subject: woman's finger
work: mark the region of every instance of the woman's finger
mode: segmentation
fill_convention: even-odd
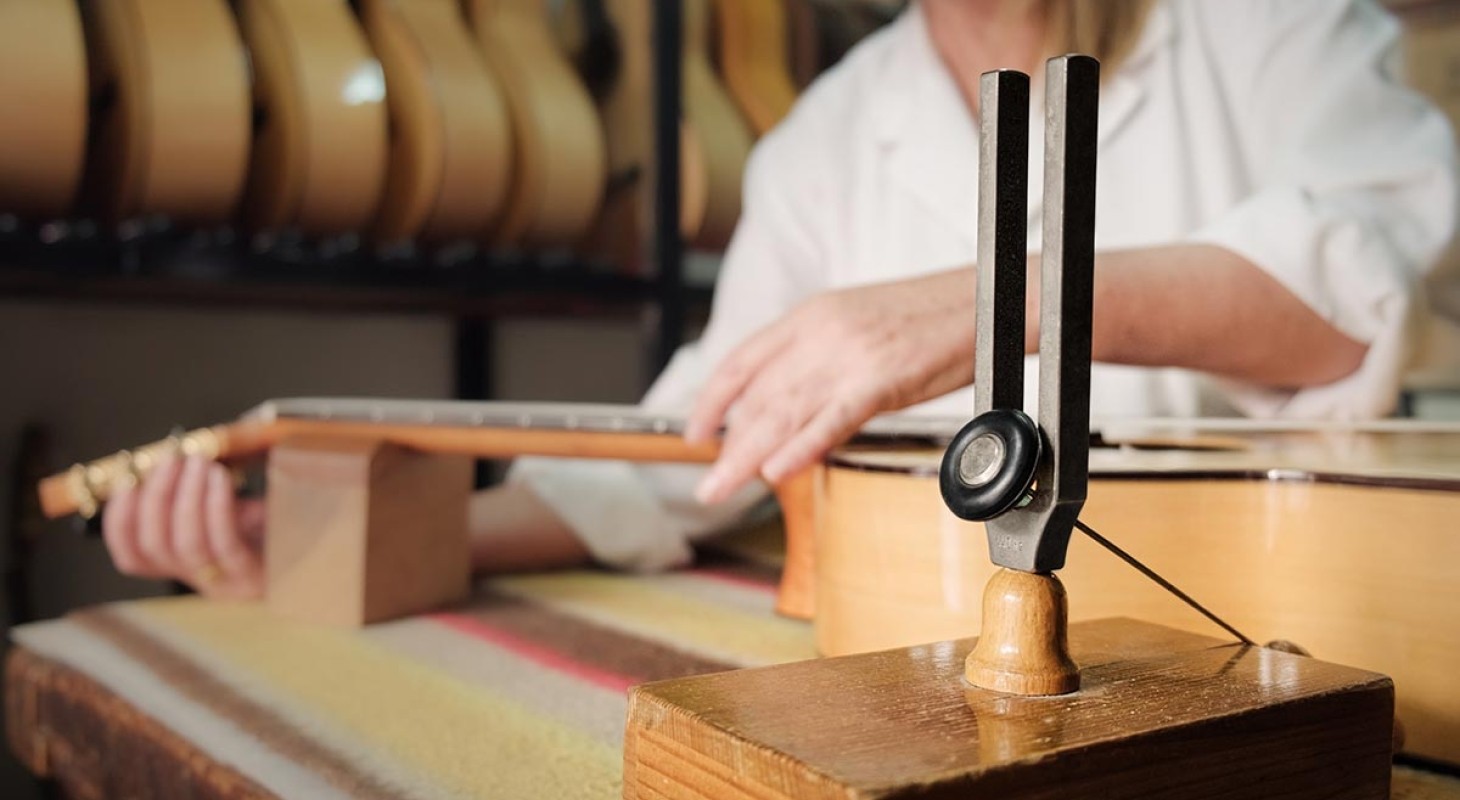
[[[871,394],[860,397],[852,394],[848,400],[833,402],[825,406],[804,426],[765,460],[761,473],[763,478],[773,485],[778,483],[819,461],[830,450],[848,439],[868,420],[877,413],[877,407]]]
[[[207,583],[217,570],[206,530],[204,504],[210,461],[194,455],[184,461],[176,484],[172,506],[170,538],[172,551],[180,569],[177,577],[192,584]]]
[[[686,425],[685,438],[693,443],[709,440],[719,431],[731,406],[742,396],[750,383],[754,381],[765,365],[782,347],[791,335],[797,319],[793,317],[775,324],[749,338],[727,357],[715,371],[697,397]]]
[[[141,552],[153,571],[176,576],[178,564],[171,548],[170,533],[173,500],[182,462],[174,457],[166,457],[158,463],[141,486],[139,500],[137,541]]]
[[[720,455],[715,464],[696,489],[696,496],[702,503],[716,503],[727,499],[760,473],[762,462],[815,413],[820,400],[804,386],[790,388],[796,384],[778,380],[772,375],[767,375],[747,393],[746,399],[729,428]],[[760,400],[761,394],[771,398],[770,403]]]
[[[207,473],[207,485],[205,499],[206,528],[211,547],[223,580],[231,595],[241,598],[258,596],[261,589],[261,566],[258,554],[244,539],[240,524],[241,510],[227,469],[220,464],[210,464]]]
[[[141,550],[138,539],[138,518],[139,492],[136,485],[117,488],[104,507],[102,525],[103,539],[112,560],[118,571],[136,577],[157,577],[147,559]]]

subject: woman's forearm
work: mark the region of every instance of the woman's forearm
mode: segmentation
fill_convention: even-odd
[[[1233,252],[1210,245],[1175,245],[1099,254],[1096,260],[1093,359],[1102,362],[1154,367],[1182,367],[1280,388],[1298,388],[1329,383],[1352,373],[1362,362],[1368,348],[1331,325],[1263,270]]]
[[[589,562],[589,552],[567,524],[528,488],[519,484],[508,484],[479,492],[472,497],[469,507],[469,525],[471,540],[471,560],[473,571],[479,573],[522,572],[574,566]]]

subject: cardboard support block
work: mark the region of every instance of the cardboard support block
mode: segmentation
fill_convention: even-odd
[[[1076,693],[1047,697],[1012,696],[974,688],[963,679],[964,660],[974,639],[645,684],[632,690],[625,744],[625,798],[998,798],[1002,800],[1075,797],[1290,798],[1386,798],[1390,787],[1393,683],[1383,676],[1282,652],[1234,644],[1132,620],[1114,619],[1072,624],[1068,641],[1084,681]]]
[[[472,461],[467,457],[419,453],[377,440],[300,437],[279,444],[270,455],[266,557],[268,606],[281,614],[310,621],[354,627],[430,610],[463,599],[469,588],[470,558],[467,516],[472,483]]]

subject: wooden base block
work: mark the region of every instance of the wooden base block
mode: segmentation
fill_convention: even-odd
[[[1104,798],[1385,798],[1389,793],[1394,685],[1384,676],[1285,653],[1239,645],[1123,618],[1071,624],[1068,643],[1084,678],[1079,692],[1055,697],[1019,697],[973,688],[961,678],[973,639],[646,684],[631,691],[625,746],[625,797],[632,798]]]
[[[470,557],[467,518],[473,463],[466,457],[422,454],[376,440],[296,438],[275,447],[270,456],[266,555],[267,601],[271,609],[291,617],[334,625],[358,626],[425,611],[463,599],[469,590]]]

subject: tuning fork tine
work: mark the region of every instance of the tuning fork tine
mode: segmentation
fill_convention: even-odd
[[[975,381],[975,414],[981,414],[999,408],[1017,409],[1023,406],[1025,333],[1030,76],[1012,69],[984,73],[980,85],[981,119],[978,228]]]
[[[1041,251],[1039,424],[1049,442],[1049,453],[1035,478],[1049,499],[1052,514],[1042,515],[1041,553],[1035,553],[1035,566],[1053,569],[1063,565],[1067,541],[1087,493],[1089,445],[1090,384],[1092,350],[1093,280],[1099,81],[1099,62],[1089,56],[1071,55],[1049,60],[1047,70],[1043,241]]]
[[[1049,572],[1063,567],[1068,541],[1087,493],[1099,63],[1093,58],[1075,55],[1051,59],[1047,65],[1043,244],[1041,254],[1039,423],[1023,413],[1027,225],[1028,77],[1013,71],[988,72],[981,80],[981,146],[975,384],[975,419],[956,436],[943,460],[939,486],[950,509],[961,518],[986,521],[992,562],[1023,571]]]

